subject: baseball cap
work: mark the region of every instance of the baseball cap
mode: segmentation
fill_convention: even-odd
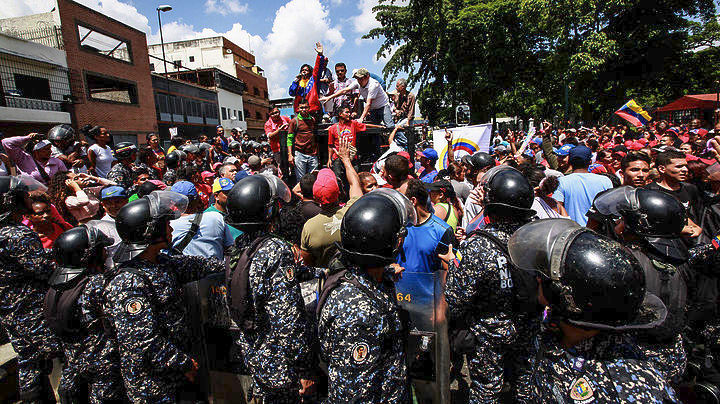
[[[330,168],[323,168],[318,172],[316,180],[313,186],[313,194],[315,201],[322,205],[330,204],[336,202],[339,196],[339,188],[335,174]]]
[[[124,187],[118,186],[110,186],[101,190],[100,199],[103,200],[111,198],[127,198]]]
[[[252,166],[256,166],[261,164],[261,159],[256,155],[251,155],[248,159],[248,165]]]
[[[171,190],[178,193],[188,197],[197,197],[198,195],[197,191],[193,183],[183,180],[177,182],[172,186]]]
[[[213,183],[212,188],[212,192],[215,193],[222,191],[229,191],[234,186],[234,182],[227,178],[217,178]]]
[[[454,197],[455,195],[454,189],[450,181],[443,179],[438,180],[433,182],[434,183],[425,184],[426,189],[428,192],[435,191],[440,191],[444,192],[446,196]]]
[[[219,162],[215,162],[217,163],[213,163],[211,168],[212,168],[213,171],[217,170],[223,163]]]
[[[596,164],[591,164],[588,168],[588,172],[591,173],[599,174],[603,173],[607,173],[607,169],[603,165],[599,163],[594,163]]]
[[[193,144],[189,144],[182,147],[183,148],[180,149],[186,153],[193,154],[198,154],[200,151],[199,147],[197,145]]]
[[[438,159],[438,156],[437,151],[431,148],[425,148],[421,153],[422,156],[429,159],[434,161]]]
[[[569,150],[568,154],[570,160],[576,159],[580,159],[584,162],[590,162],[592,158],[592,150],[585,146],[579,145]]]
[[[223,126],[221,125],[217,125],[216,128],[216,129],[220,128],[223,128]]]
[[[239,159],[233,156],[229,156],[224,159],[223,164],[235,164],[240,161],[239,160]]]
[[[575,146],[571,144],[566,144],[564,145],[558,149],[557,148],[556,154],[560,156],[567,156],[569,153]]]
[[[353,77],[355,78],[359,78],[364,77],[369,75],[369,71],[365,68],[360,68],[358,69],[353,71]]]
[[[33,150],[34,151],[36,151],[42,149],[51,145],[51,142],[48,140],[43,139],[45,140],[41,140],[34,145]]]
[[[215,174],[213,172],[207,171],[203,171],[201,174],[201,178],[204,180],[208,178],[210,178],[214,177]]]
[[[410,159],[410,157],[409,153],[405,151],[402,151],[397,154],[407,159],[409,168],[412,168],[413,165]]]

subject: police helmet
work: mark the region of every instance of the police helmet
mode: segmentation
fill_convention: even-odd
[[[137,152],[137,147],[134,143],[130,142],[121,142],[116,145],[114,152],[114,156],[118,159],[123,159],[132,158],[133,154]]]
[[[687,259],[688,255],[687,247],[683,242],[681,233],[687,222],[687,213],[681,202],[671,195],[660,191],[624,186],[610,190],[598,195],[593,204],[597,212],[602,215],[612,217],[621,216],[627,229],[644,239],[652,249],[666,257],[680,261]]]
[[[496,164],[494,157],[489,154],[485,152],[475,152],[470,158],[470,162],[471,166],[477,170],[481,170],[490,167],[494,167]]]
[[[100,229],[112,226],[112,223],[100,221],[92,221],[85,225],[75,227],[64,232],[53,242],[53,257],[58,266],[49,279],[49,286],[59,288],[69,288],[75,285],[73,281],[86,271],[92,262],[101,263],[104,257],[102,249],[113,245],[113,240]]]
[[[236,183],[228,193],[227,198],[228,224],[249,233],[267,228],[278,213],[279,201],[289,202],[291,198],[290,190],[282,180],[272,174],[262,173],[246,177]]]
[[[199,150],[203,152],[208,150],[212,148],[212,147],[209,143],[203,142],[198,145]]]
[[[229,144],[228,148],[231,150],[239,150],[241,147],[241,143],[237,141],[231,141]]]
[[[534,200],[534,190],[525,176],[517,170],[509,166],[502,165],[494,167],[486,172],[481,179],[480,184],[483,188],[484,193],[483,202],[487,214],[503,217],[517,217],[523,219],[528,219],[537,213],[531,207]]]
[[[26,200],[29,192],[38,190],[43,191],[47,190],[46,186],[30,176],[24,174],[17,176],[0,176],[0,224],[5,224],[11,218],[14,213],[27,213]]]
[[[47,138],[52,142],[65,140],[70,139],[74,136],[75,132],[71,126],[67,124],[60,124],[62,125],[57,125],[51,128],[48,132]]]
[[[180,149],[187,154],[198,154],[200,153],[200,149],[198,145],[194,144],[189,144],[184,146]]]
[[[152,193],[127,204],[120,209],[116,218],[116,227],[122,242],[114,256],[115,262],[124,262],[139,254],[150,245],[167,241],[167,223],[171,220],[179,218],[187,208],[189,202],[187,197],[178,193],[170,191],[153,191]]]
[[[174,151],[172,152],[167,154],[166,158],[165,159],[165,163],[169,168],[176,169],[182,159],[180,154],[179,151]]]
[[[406,227],[416,224],[416,214],[412,203],[402,194],[395,190],[383,188],[374,190],[357,200],[346,212],[341,223],[341,241],[336,244],[348,263],[364,267],[379,267],[387,265],[395,261],[402,250],[404,237],[408,234]]]
[[[508,250],[512,262],[517,268],[537,272],[542,280],[543,294],[550,303],[553,315],[571,324],[592,329],[623,330],[653,328],[664,321],[667,311],[661,300],[646,292],[645,279],[643,268],[631,252],[615,241],[594,232],[568,219],[543,219],[526,224],[517,230],[508,241]]]

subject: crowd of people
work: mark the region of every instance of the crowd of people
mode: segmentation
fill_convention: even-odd
[[[289,92],[297,98],[297,114],[290,119],[272,108],[260,143],[238,129],[192,140],[176,136],[165,151],[157,134],[147,135],[147,145],[114,141],[108,128],[59,125],[47,132],[2,138],[0,189],[0,322],[18,357],[19,399],[30,403],[54,400],[47,379],[52,358],[62,359],[61,402],[198,402],[197,374],[207,362],[192,355],[184,284],[224,273],[225,306],[234,322],[228,371],[252,376],[246,399],[261,403],[329,402],[398,403],[424,400],[412,387],[406,356],[409,324],[395,291],[407,273],[441,274],[445,298],[434,317],[448,319],[452,365],[447,371],[465,393],[465,402],[677,402],[719,396],[720,334],[717,273],[720,226],[720,126],[708,130],[698,118],[685,125],[662,121],[638,129],[621,126],[555,128],[545,121],[535,134],[510,131],[495,133],[489,150],[459,156],[451,150],[446,168],[438,170],[438,144],[410,156],[392,131],[390,150],[367,171],[358,171],[356,140],[373,123],[386,128],[402,127],[413,114],[414,98],[400,79],[392,102],[366,69],[357,69],[348,83],[345,64],[335,64],[336,80],[332,81],[320,43],[315,68],[305,64]],[[317,120],[325,102],[333,105],[335,123],[329,128],[328,161],[319,167]],[[356,90],[365,106],[353,117]],[[444,141],[453,144],[453,129],[447,129]]]

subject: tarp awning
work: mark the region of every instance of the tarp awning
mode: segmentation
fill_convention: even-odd
[[[686,95],[664,106],[657,109],[656,112],[664,112],[685,110],[698,109],[713,109],[716,107],[718,94],[716,93],[707,94]]]

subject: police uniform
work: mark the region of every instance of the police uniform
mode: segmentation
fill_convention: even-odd
[[[44,322],[43,311],[43,303],[47,287],[47,280],[54,269],[54,265],[46,254],[38,235],[27,227],[19,225],[8,225],[0,229],[0,296],[2,296],[0,306],[0,322],[7,333],[18,358],[18,371],[20,393],[26,393],[40,388],[43,375],[42,363],[49,355],[61,352],[60,343]]]
[[[127,401],[126,393],[123,384],[120,369],[120,359],[118,353],[116,341],[106,332],[104,321],[103,303],[103,296],[106,279],[102,273],[90,276],[78,300],[80,324],[80,329],[84,332],[85,336],[79,340],[63,341],[66,362],[63,368],[59,391],[77,396],[79,387],[87,382],[90,403],[97,404],[108,402],[120,402]]]
[[[531,358],[533,382],[531,403],[678,403],[675,393],[665,381],[663,375],[652,366],[649,362],[642,360],[642,355],[630,337],[621,333],[602,333],[583,341],[569,349],[564,349],[553,333],[547,331],[537,337],[539,353]]]
[[[482,235],[477,235],[462,243],[460,250],[461,260],[457,263],[452,263],[448,273],[445,295],[450,319],[457,324],[464,324],[475,337],[475,346],[472,352],[467,354],[468,366],[471,380],[470,393],[471,402],[498,402],[506,378],[504,370],[508,361],[513,361],[517,366],[507,364],[509,368],[515,368],[525,362],[530,353],[529,349],[531,337],[539,331],[539,317],[520,312],[514,306],[517,298],[510,266],[506,256],[495,243]],[[484,230],[506,243],[512,234],[523,223],[491,223]]]
[[[253,388],[250,396],[264,403],[294,403],[299,401],[300,379],[311,378],[315,365],[315,356],[312,350],[312,325],[305,308],[299,284],[299,278],[293,252],[289,244],[276,237],[269,237],[252,257],[249,269],[249,290],[247,294],[253,304],[248,316],[252,318],[253,327],[241,330],[236,341],[243,361],[253,378]],[[236,242],[236,251],[231,261],[237,258],[238,252],[249,245],[251,241],[259,237],[265,237],[267,233],[260,231],[241,235]]]
[[[189,334],[185,320],[186,311],[182,296],[182,285],[202,278],[210,274],[224,270],[224,265],[217,260],[191,256],[173,257],[161,254],[156,264],[137,258],[125,262],[108,274],[112,279],[106,287],[104,310],[110,320],[117,338],[121,370],[128,396],[134,403],[176,403],[179,390],[186,382],[185,373],[193,369],[193,363],[188,353]],[[131,268],[145,275],[124,271],[123,268]]]
[[[162,180],[166,185],[171,186],[177,181],[177,171],[176,169],[168,168],[164,174]]]
[[[133,185],[133,178],[132,167],[127,167],[124,163],[119,162],[113,166],[107,175],[107,179],[114,181],[117,185],[122,186],[125,190],[129,190]]]
[[[410,403],[410,393],[404,346],[404,328],[396,298],[394,286],[385,282],[379,283],[364,270],[356,267],[350,267],[345,275],[355,278],[366,290],[359,288],[351,282],[342,282],[330,293],[319,314],[319,335],[323,360],[327,361],[330,382],[327,403],[359,402],[364,403]]]

